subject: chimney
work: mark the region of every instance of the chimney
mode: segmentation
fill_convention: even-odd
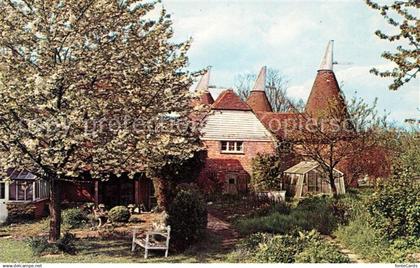
[[[261,68],[261,69],[254,86],[250,93],[250,94],[247,100],[247,104],[251,107],[254,112],[272,112],[272,108],[268,99],[266,95],[265,89],[266,79],[266,74],[267,70],[266,66],[265,66]]]

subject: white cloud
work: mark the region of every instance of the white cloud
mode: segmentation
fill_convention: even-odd
[[[373,33],[378,29],[388,29],[384,20],[378,13],[359,1],[272,1],[196,0],[165,0],[164,5],[173,16],[176,41],[185,40],[189,37],[194,38],[190,54],[191,70],[200,69],[212,64],[211,84],[225,88],[232,87],[235,75],[239,73],[252,72],[257,73],[260,67],[264,65],[278,69],[290,79],[289,96],[296,98],[301,98],[306,101],[316,75],[316,70],[328,40],[335,39],[335,57],[340,62],[353,62],[353,66],[336,65],[335,72],[339,83],[344,82],[343,90],[349,98],[357,90],[359,96],[371,102],[375,97],[379,98],[378,108],[392,111],[391,117],[400,120],[409,115],[417,115],[420,99],[416,81],[396,92],[389,91],[387,87],[391,81],[370,74],[369,70],[374,66],[384,70],[393,67],[380,57],[382,51],[395,49],[391,44],[379,40]]]

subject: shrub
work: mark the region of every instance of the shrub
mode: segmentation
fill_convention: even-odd
[[[410,255],[420,250],[420,240],[417,238],[406,237],[401,239],[390,241],[382,231],[373,227],[371,223],[375,220],[369,212],[364,204],[366,202],[364,197],[360,199],[354,199],[354,202],[352,206],[352,211],[350,215],[348,224],[340,226],[334,233],[334,234],[345,246],[364,258],[372,262],[405,262],[412,261]]]
[[[395,239],[401,237],[420,237],[420,226],[419,222],[420,216],[420,185],[415,184],[412,173],[408,171],[399,171],[391,178],[377,188],[377,189],[368,200],[367,205],[368,210],[372,216],[373,221],[371,221],[372,226],[380,230],[390,239]]]
[[[8,203],[7,205],[8,215],[7,219],[7,223],[11,224],[12,223],[20,223],[34,220],[35,218],[35,211],[36,209],[34,204],[30,203]]]
[[[74,244],[75,239],[75,235],[67,232],[58,240],[57,241],[55,246],[56,246],[59,252],[62,252],[73,255],[76,253],[76,248]]]
[[[279,236],[274,236],[265,243],[260,243],[255,250],[255,254],[253,258],[255,262],[270,263],[274,262],[287,263],[294,263],[294,256],[299,252],[303,250],[303,245],[298,237],[290,235],[285,235]]]
[[[235,252],[229,255],[229,259],[234,261],[241,262],[247,261],[248,262],[271,263],[278,262],[283,263],[306,262],[334,262],[336,263],[349,262],[349,258],[338,251],[321,237],[319,233],[314,230],[310,231],[296,232],[286,235],[273,235],[262,233],[253,234],[246,238],[237,244]]]
[[[254,250],[260,243],[264,243],[266,242],[273,237],[273,235],[265,233],[257,233],[249,235],[247,238],[245,238],[238,243],[237,248],[248,251],[249,250]]]
[[[333,213],[332,202],[329,198],[323,198],[315,197],[306,199],[298,203],[297,208],[291,209],[289,214],[284,214],[290,210],[285,208],[278,208],[282,213],[275,211],[267,216],[248,218],[239,220],[236,222],[236,226],[242,234],[249,234],[257,232],[263,232],[283,234],[289,234],[301,230],[309,231],[315,229],[324,234],[330,234],[337,225],[336,219]]]
[[[320,239],[316,239],[318,240],[313,240],[308,243],[302,252],[301,252],[295,256],[295,262],[302,263],[349,263],[350,259],[345,255],[340,252],[333,246],[327,242]]]
[[[32,253],[34,256],[38,256],[42,254],[47,251],[50,247],[50,245],[48,242],[46,237],[31,237],[27,239],[27,243],[28,245],[31,249]]]
[[[207,226],[207,211],[206,204],[197,191],[180,190],[177,194],[171,205],[169,207],[167,213],[168,213],[167,224],[171,226],[171,236],[174,247],[181,250],[185,249],[202,237]]]
[[[56,254],[60,252],[66,253],[72,255],[76,253],[76,248],[74,244],[75,236],[67,232],[57,242],[53,244],[48,242],[47,237],[32,237],[27,240],[27,245],[31,248],[33,255],[38,256],[45,254]]]
[[[62,216],[63,224],[67,226],[69,229],[78,228],[83,226],[90,221],[89,220],[87,213],[83,211],[78,208],[72,208],[63,211]]]
[[[130,217],[129,209],[127,207],[123,206],[117,206],[115,207],[114,207],[109,211],[108,216],[110,221],[116,223],[124,222],[128,222],[128,221]]]
[[[251,183],[255,191],[280,190],[282,186],[282,179],[281,175],[283,170],[282,163],[281,159],[277,156],[267,155],[258,154],[252,161],[252,172]]]

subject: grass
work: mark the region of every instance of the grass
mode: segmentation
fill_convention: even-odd
[[[330,200],[326,198],[313,198],[303,201],[293,208],[288,211],[283,208],[279,211],[275,209],[264,216],[255,216],[247,217],[237,220],[235,224],[241,234],[245,235],[259,232],[263,232],[283,234],[291,233],[297,230],[306,230],[308,231],[314,229],[323,234],[330,234],[332,230],[336,227],[336,222],[330,206]]]
[[[26,242],[26,238],[47,234],[49,224],[48,219],[18,224],[0,226],[0,263],[9,262],[13,263],[18,262],[56,263],[60,262],[67,263],[136,263],[140,262],[155,263],[169,262],[170,263],[192,263],[225,262],[227,253],[222,247],[221,238],[215,234],[210,232],[200,241],[182,253],[169,252],[169,258],[164,258],[164,251],[151,251],[147,260],[143,259],[144,251],[139,247],[135,253],[131,252],[131,229],[135,227],[141,230],[150,230],[152,221],[153,223],[159,215],[149,214],[145,214],[141,216],[142,221],[135,223],[129,223],[123,226],[112,228],[104,228],[99,231],[91,231],[88,224],[84,228],[71,229],[65,224],[61,225],[63,233],[67,230],[74,234],[79,238],[75,240],[75,245],[77,249],[77,255],[59,254],[40,256],[34,256],[31,249]]]
[[[348,224],[339,226],[337,230],[333,233],[340,242],[348,248],[365,259],[371,262],[389,262],[393,263],[413,261],[409,256],[419,250],[409,244],[412,241],[407,241],[403,238],[398,241],[388,241],[380,231],[372,227],[369,223],[373,220],[364,206],[364,199],[368,197],[370,193],[369,191],[361,191],[353,196],[346,201],[351,202],[351,217]]]
[[[143,251],[139,248],[135,253],[131,252],[131,241],[127,239],[112,239],[114,240],[96,238],[82,239],[76,240],[76,246],[78,251],[76,255],[58,254],[60,255],[33,256],[31,249],[24,240],[0,239],[0,263],[27,263],[25,262],[36,263],[137,263],[141,262],[154,263],[194,263],[225,262],[226,258],[224,253],[220,246],[220,238],[210,234],[205,239],[188,250],[181,254],[170,253],[168,258],[164,258],[163,251],[150,251],[150,256],[147,260],[143,259]]]

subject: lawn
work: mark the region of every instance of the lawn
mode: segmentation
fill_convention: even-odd
[[[159,263],[163,262],[178,263],[192,263],[225,262],[227,253],[222,244],[222,236],[209,229],[203,239],[181,254],[170,251],[168,258],[164,258],[164,251],[150,251],[148,260],[143,259],[144,252],[141,248],[137,248],[136,252],[131,252],[131,233],[132,227],[143,231],[150,230],[152,222],[154,222],[159,215],[151,213],[152,214],[141,214],[141,221],[134,223],[130,223],[115,227],[102,228],[99,230],[91,230],[88,225],[83,228],[74,229],[70,229],[63,223],[63,231],[69,231],[76,235],[75,245],[77,249],[76,255],[63,254],[59,254],[39,256],[34,256],[30,247],[27,242],[28,238],[33,236],[46,235],[48,231],[48,219],[25,223],[0,226],[0,263],[9,262],[28,262],[57,263],[61,262],[68,263],[133,263],[138,262]]]
[[[91,238],[77,239],[75,243],[78,251],[76,255],[61,254],[55,255],[37,256],[33,256],[30,248],[24,240],[18,240],[7,238],[0,239],[0,263],[30,262],[53,263],[131,263],[139,262],[156,263],[168,262],[173,263],[191,263],[224,262],[226,253],[222,249],[220,245],[220,237],[209,234],[202,241],[180,255],[170,252],[168,259],[163,257],[163,252],[157,251],[150,251],[150,256],[147,260],[143,259],[143,251],[139,248],[135,253],[131,252],[131,242],[129,238],[125,239],[111,239]]]

